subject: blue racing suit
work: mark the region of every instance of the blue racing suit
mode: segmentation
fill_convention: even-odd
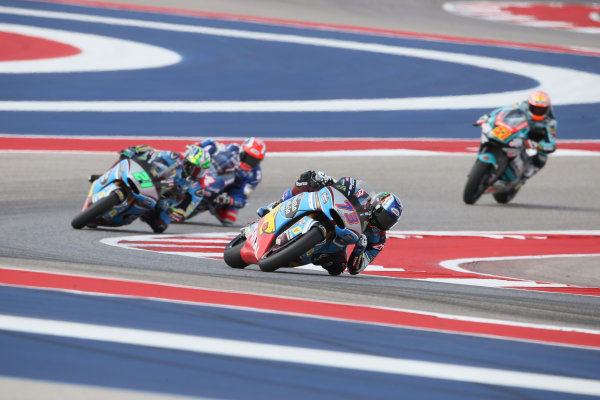
[[[240,146],[234,143],[228,144],[219,143],[211,139],[206,139],[198,144],[203,148],[208,150],[211,155],[211,168],[202,179],[205,195],[205,199],[209,204],[209,209],[223,225],[233,224],[237,218],[238,210],[246,206],[249,198],[262,179],[262,171],[260,165],[248,170],[241,168],[239,161]]]

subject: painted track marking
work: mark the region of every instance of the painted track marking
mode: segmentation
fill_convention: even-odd
[[[526,98],[531,91],[552,88],[554,105],[584,104],[600,102],[600,94],[595,88],[600,86],[600,75],[572,69],[482,56],[444,52],[440,51],[343,40],[217,28],[80,14],[16,8],[0,6],[0,13],[131,27],[225,37],[236,39],[265,41],[332,48],[426,59],[467,65],[525,76],[539,82],[538,87],[521,90],[482,94],[402,98],[368,99],[295,100],[281,101],[274,100],[260,101],[50,101],[0,101],[0,111],[105,112],[192,112],[196,113],[235,112],[299,112],[386,111],[443,109],[450,110],[476,108],[495,108],[499,104],[510,104],[517,98]]]
[[[525,2],[521,1],[497,2],[484,1],[482,2],[453,2],[445,3],[443,7],[446,11],[460,15],[500,22],[510,23],[533,27],[564,30],[582,33],[600,34],[600,20],[597,15],[600,10],[600,4],[570,4],[559,2]]]
[[[595,380],[543,374],[449,364],[344,352],[240,341],[117,327],[0,315],[0,330],[91,340],[95,340],[183,351],[187,351],[231,357],[238,357],[279,362],[289,362],[321,367],[338,368],[439,379],[541,390],[546,390],[587,395],[600,395],[600,382]]]
[[[545,343],[587,347],[600,349],[600,331],[595,330],[522,323],[407,310],[299,299],[279,296],[272,296],[162,284],[156,283],[99,278],[68,274],[41,272],[17,269],[0,268],[0,284],[25,287],[72,291],[79,293],[111,295],[219,306],[264,312],[272,312],[356,322],[457,333],[479,336],[507,338]]]
[[[323,157],[340,156],[385,156],[420,155],[424,156],[443,155],[475,155],[479,146],[479,140],[452,139],[374,139],[350,140],[328,139],[274,139],[265,139],[270,157],[285,156],[319,156]],[[184,151],[187,145],[194,141],[194,138],[182,138],[158,139],[151,137],[99,137],[67,136],[53,137],[34,135],[14,135],[0,134],[0,151],[47,152],[109,152],[113,153],[134,144],[144,143],[159,149],[170,149],[176,151]],[[558,149],[552,156],[600,156],[600,140],[572,141],[558,140]],[[238,142],[244,139],[216,138],[225,143]]]
[[[394,278],[411,279],[452,284],[462,284],[488,287],[518,289],[596,296],[600,296],[600,288],[579,286],[560,283],[544,282],[477,273],[463,269],[459,266],[468,262],[498,261],[519,258],[600,256],[600,232],[596,231],[584,232],[557,231],[553,232],[518,233],[494,232],[389,232],[385,250],[378,256],[373,266],[368,267],[360,276],[368,275]],[[174,235],[146,235],[103,239],[102,243],[115,246],[138,250],[152,251],[181,256],[222,260],[224,247],[237,233],[221,234],[206,234]],[[314,266],[305,267],[323,272],[322,268]]]

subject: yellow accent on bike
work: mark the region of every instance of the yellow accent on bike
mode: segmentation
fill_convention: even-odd
[[[512,132],[507,128],[503,126],[498,126],[493,129],[492,134],[498,139],[503,141],[512,135]]]

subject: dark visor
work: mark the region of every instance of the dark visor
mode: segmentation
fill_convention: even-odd
[[[377,210],[375,215],[376,225],[379,228],[383,230],[388,230],[396,224],[397,220],[397,219],[391,216],[385,209],[381,208],[382,209]]]
[[[252,168],[254,168],[260,164],[261,160],[261,159],[256,158],[249,154],[243,151],[240,157],[240,162],[245,164]]]
[[[548,109],[547,107],[543,107],[530,105],[530,110],[532,114],[540,116],[545,115]]]

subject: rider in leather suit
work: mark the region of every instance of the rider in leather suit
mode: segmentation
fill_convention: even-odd
[[[536,150],[536,154],[529,158],[524,174],[525,178],[529,179],[545,166],[549,154],[556,150],[556,132],[557,124],[551,104],[549,95],[542,91],[531,92],[527,99],[512,106],[526,113],[529,124],[530,130],[528,134],[528,138],[530,142],[529,147]],[[485,121],[495,110],[493,112],[480,117],[479,121]]]
[[[337,246],[337,251],[319,254],[313,258],[312,263],[323,267],[332,275],[338,275],[346,269],[353,275],[360,273],[369,265],[384,248],[386,239],[386,231],[392,228],[400,219],[403,209],[402,203],[396,195],[382,191],[369,202],[367,211],[370,215],[368,226],[356,243],[348,258],[347,251],[348,244],[338,240],[333,240],[332,245]],[[300,193],[317,191],[326,186],[334,185],[342,190],[351,192],[356,185],[357,179],[348,177],[343,177],[336,181],[321,171],[310,171],[303,172],[293,186],[285,191],[281,199],[265,207],[259,208],[257,212],[259,216],[264,216],[278,204]]]
[[[140,145],[127,148],[120,151],[120,159],[127,158],[135,158],[146,162],[151,165],[152,173],[157,178],[161,179],[160,193],[161,197],[153,211],[141,217],[142,221],[148,223],[155,233],[164,232],[172,221],[179,222],[186,218],[186,210],[175,207],[187,198],[190,210],[202,201],[203,191],[199,180],[204,175],[210,166],[210,154],[199,147],[194,145],[187,146],[187,151],[183,154],[171,151],[160,151],[146,145]]]
[[[249,198],[262,179],[262,172],[260,164],[266,153],[266,147],[263,140],[252,137],[245,140],[241,145],[234,143],[226,144],[207,139],[197,144],[211,155],[211,168],[203,178],[202,183],[204,188],[205,198],[202,207],[208,207],[209,211],[224,225],[231,225],[236,221],[239,209],[245,207]]]

